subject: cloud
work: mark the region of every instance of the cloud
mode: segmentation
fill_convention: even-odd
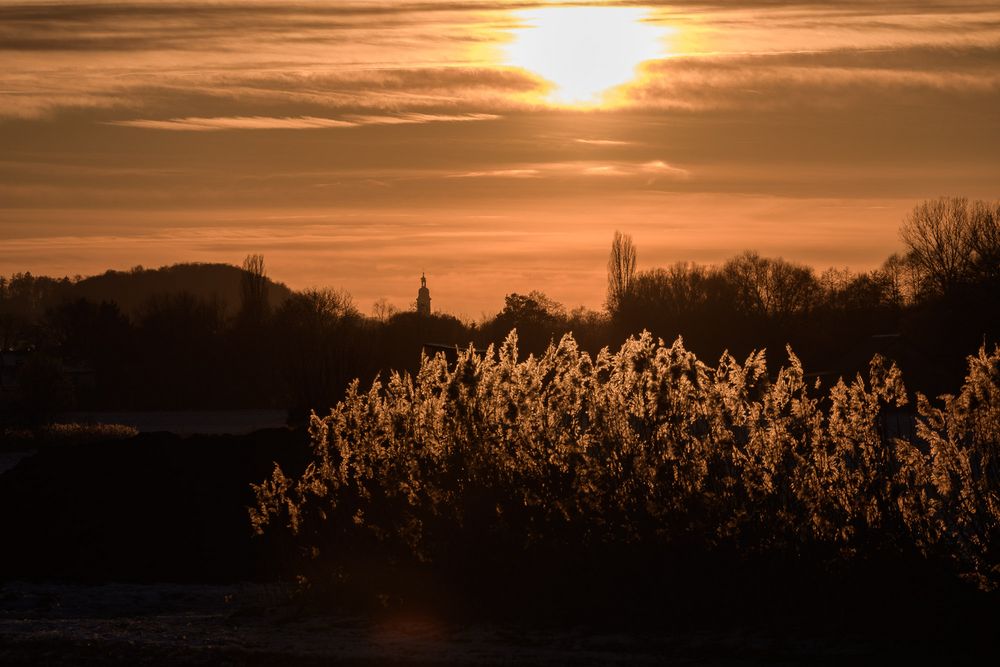
[[[479,113],[447,114],[404,113],[396,115],[380,115],[354,116],[350,118],[360,125],[388,125],[439,122],[460,122],[494,120],[501,117],[495,114]]]
[[[365,124],[396,124],[429,122],[421,115],[452,116],[451,120],[481,120],[483,114],[496,115],[502,111],[531,109],[533,96],[546,89],[544,81],[526,71],[504,67],[448,67],[397,65],[374,68],[345,64],[332,71],[329,63],[307,63],[277,67],[250,58],[228,67],[202,68],[203,55],[180,53],[172,56],[168,67],[159,62],[162,56],[136,54],[130,61],[79,71],[68,70],[64,59],[53,56],[34,57],[30,72],[0,71],[0,118],[51,118],[62,110],[97,108],[118,112],[140,110],[163,119],[235,116],[256,117],[327,117],[335,113],[339,120],[354,121],[349,116],[372,116]]]
[[[967,63],[952,63],[952,68],[893,65],[888,66],[875,54],[869,54],[864,63],[843,64],[833,60],[804,55],[783,55],[675,58],[649,65],[642,81],[617,91],[615,102],[623,107],[638,109],[669,109],[687,111],[738,109],[748,112],[789,109],[824,110],[839,108],[870,108],[874,103],[909,104],[924,106],[951,102],[958,96],[973,99],[996,99],[1000,89],[1000,53],[998,49],[993,68]]]
[[[538,77],[514,68],[501,66],[489,54],[489,45],[504,37],[502,3],[347,3],[234,1],[211,3],[159,2],[4,3],[0,8],[0,51],[4,66],[0,74],[0,118],[53,118],[58,112],[98,106],[143,111],[143,118],[210,118],[226,116],[311,117],[380,111],[399,113],[424,111],[489,112],[524,104],[516,98],[546,86]]]
[[[581,171],[582,174],[590,176],[626,176],[630,174],[630,172],[615,165],[594,165],[596,166],[584,167]]]
[[[622,146],[629,145],[634,142],[618,140],[577,138],[573,142],[581,144],[597,146]]]
[[[382,124],[428,122],[405,119],[404,114],[495,114],[542,109],[549,84],[527,70],[505,66],[498,56],[513,24],[509,10],[552,3],[515,0],[425,0],[387,4],[370,2],[335,3],[238,0],[214,4],[168,1],[162,2],[16,3],[0,7],[0,46],[5,66],[0,75],[0,118],[51,118],[64,109],[125,109],[143,119],[262,118],[297,119],[389,114]],[[734,8],[731,3],[651,2],[651,20],[675,28],[670,57],[645,63],[642,80],[611,95],[618,106],[655,110],[697,110],[742,107],[766,109],[862,103],[867,93],[920,95],[928,91],[991,94],[1000,87],[1000,13],[992,2],[899,0],[885,3],[760,0]],[[612,139],[580,137],[580,145],[611,146]]]
[[[557,178],[563,180],[579,177],[598,176],[630,177],[643,176],[664,176],[674,179],[688,179],[691,175],[688,170],[669,165],[660,159],[644,162],[617,161],[613,162],[575,161],[526,164],[510,168],[482,170],[448,174],[446,178]]]
[[[676,167],[666,163],[661,160],[655,160],[639,164],[637,168],[638,173],[651,174],[667,175],[680,178],[689,178],[691,174],[688,170]]]
[[[280,118],[256,116],[238,116],[234,117],[200,118],[194,117],[163,120],[153,120],[145,119],[110,121],[106,124],[147,129],[181,131],[207,131],[261,129],[310,129],[340,127],[355,127],[359,123],[326,118],[304,117],[286,117]]]
[[[692,175],[688,170],[670,165],[660,160],[647,161],[649,162],[635,163],[621,162],[583,166],[579,169],[579,173],[588,176],[609,176],[624,177],[644,175],[649,176],[664,176],[677,179],[688,179]]]
[[[142,119],[109,121],[105,124],[146,129],[177,131],[267,130],[280,129],[316,129],[357,127],[364,125],[383,125],[440,122],[460,122],[492,120],[500,117],[493,114],[462,114],[442,115],[410,113],[396,116],[356,116],[348,120],[304,116],[294,117],[239,116],[231,117],[193,117],[162,120]]]
[[[541,172],[537,169],[497,169],[499,170],[476,171],[454,174],[449,174],[447,178],[535,178],[540,176]]]

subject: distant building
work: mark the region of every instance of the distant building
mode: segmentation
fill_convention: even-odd
[[[426,277],[422,273],[421,280],[421,286],[418,292],[417,303],[416,301],[418,315],[429,316],[431,312],[431,299],[429,291],[426,285]]]

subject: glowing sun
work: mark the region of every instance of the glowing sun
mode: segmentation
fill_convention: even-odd
[[[522,25],[515,29],[515,38],[506,48],[506,63],[534,72],[555,85],[548,98],[553,103],[584,106],[599,104],[605,91],[634,79],[639,63],[665,56],[664,38],[670,30],[647,21],[648,10],[636,7],[550,7],[516,12]]]

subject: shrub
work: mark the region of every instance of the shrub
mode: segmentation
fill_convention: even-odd
[[[327,417],[311,417],[313,460],[299,479],[288,478],[278,466],[270,479],[254,486],[257,501],[250,518],[258,533],[284,525],[313,554],[343,564],[360,545],[438,565],[465,558],[502,559],[540,553],[576,554],[634,544],[650,550],[728,550],[746,554],[810,554],[821,559],[848,559],[868,554],[900,553],[950,559],[962,571],[989,587],[996,558],[998,446],[1000,430],[1000,349],[971,358],[969,376],[959,397],[947,397],[940,410],[919,396],[918,437],[913,442],[887,437],[883,416],[908,402],[899,368],[881,358],[872,359],[868,377],[838,382],[826,391],[808,381],[797,357],[788,349],[788,365],[769,376],[763,351],[752,354],[742,363],[726,353],[713,368],[698,360],[678,338],[670,347],[646,334],[628,339],[616,353],[605,348],[592,359],[568,334],[541,355],[518,362],[516,332],[482,356],[469,348],[451,368],[443,356],[425,357],[416,376],[394,374],[363,392],[356,381]]]

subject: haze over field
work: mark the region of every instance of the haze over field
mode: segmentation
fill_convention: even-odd
[[[69,275],[185,261],[239,261],[248,253],[265,252],[270,274],[296,288],[314,285],[344,286],[363,310],[381,295],[401,307],[413,300],[420,272],[426,270],[436,308],[473,316],[500,308],[505,293],[538,289],[567,304],[601,305],[608,245],[616,227],[633,234],[642,268],[682,260],[716,262],[747,248],[813,264],[870,268],[900,247],[896,230],[916,201],[948,194],[995,200],[1000,177],[1000,9],[993,1],[783,2],[557,3],[427,0],[420,2],[255,2],[0,3],[0,275],[18,271]]]

